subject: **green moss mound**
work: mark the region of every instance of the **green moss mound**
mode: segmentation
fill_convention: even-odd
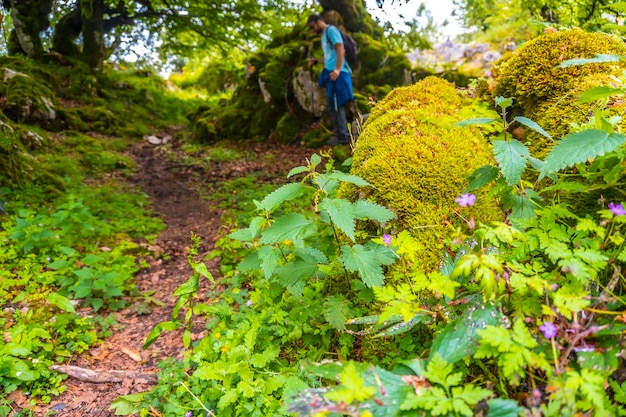
[[[591,74],[582,79],[571,89],[559,96],[538,105],[533,119],[556,140],[552,140],[532,130],[528,131],[525,137],[525,141],[529,147],[533,156],[544,159],[556,142],[574,131],[575,126],[580,126],[590,121],[596,110],[606,110],[609,116],[622,116],[626,110],[626,103],[615,97],[611,99],[606,103],[601,103],[597,101],[585,103],[579,103],[579,97],[586,91],[594,87],[605,86],[616,88],[624,87],[616,79],[607,74]],[[624,121],[619,124],[624,129]]]
[[[558,66],[564,61],[577,58],[591,58],[599,54],[626,55],[626,45],[619,38],[599,33],[588,33],[578,28],[565,31],[547,33],[523,45],[513,53],[504,57],[494,65],[493,72],[496,79],[495,95],[515,98],[517,108],[529,117],[533,114],[538,105],[567,92],[579,83],[581,79],[589,75],[598,73],[611,74],[619,74],[624,67],[624,63],[611,63],[591,64],[562,68]]]
[[[436,77],[428,77],[414,85],[395,89],[374,108],[357,142],[351,172],[367,180],[374,186],[359,188],[349,184],[342,188],[341,193],[347,199],[366,198],[390,208],[398,215],[396,228],[408,230],[423,246],[422,253],[416,257],[420,262],[419,268],[425,271],[437,269],[446,238],[450,237],[456,227],[472,216],[477,220],[486,222],[503,218],[496,202],[487,197],[486,192],[478,193],[476,205],[461,209],[455,201],[467,185],[468,177],[475,169],[492,162],[489,145],[478,132],[470,128],[454,127],[454,123],[465,117],[459,115],[463,108],[463,98],[457,93],[453,84]]]

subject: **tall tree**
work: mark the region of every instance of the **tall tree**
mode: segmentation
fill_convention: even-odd
[[[482,30],[487,30],[489,26],[511,18],[518,18],[525,19],[532,18],[552,24],[557,24],[570,27],[575,26],[582,27],[589,30],[622,30],[624,29],[615,23],[626,17],[626,4],[621,0],[452,0],[461,13],[466,27],[476,27]],[[502,10],[511,10],[514,14],[502,13]],[[498,15],[494,14],[492,10],[499,10]]]

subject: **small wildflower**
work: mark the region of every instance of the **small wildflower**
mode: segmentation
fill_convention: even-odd
[[[188,411],[187,413],[186,411],[185,417],[193,417],[193,413],[192,411]]]
[[[59,235],[55,235],[55,238],[58,239],[60,238]]]
[[[393,239],[391,235],[387,234],[383,234],[382,239],[383,242],[388,248],[391,244]]]
[[[623,205],[618,203],[619,204],[609,203],[608,206],[609,210],[616,216],[619,216],[626,215],[626,209],[624,209]]]
[[[557,335],[557,328],[554,324],[554,323],[547,321],[549,322],[544,322],[543,326],[539,326],[539,330],[543,333],[544,337],[548,339],[553,338]]]
[[[16,377],[20,377],[18,376],[22,375],[22,372],[20,371],[18,371],[15,373]]]
[[[247,300],[246,303],[247,306],[251,306],[253,305],[253,301],[251,300]]]
[[[454,200],[462,207],[469,207],[474,205],[476,201],[476,195],[474,194],[462,194],[462,195]]]

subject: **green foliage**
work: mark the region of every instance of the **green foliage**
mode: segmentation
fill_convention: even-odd
[[[150,344],[164,331],[175,329],[183,325],[177,316],[184,311],[185,321],[198,314],[212,316],[209,335],[194,344],[184,336],[185,345],[190,349],[183,366],[189,369],[192,399],[186,394],[179,397],[173,408],[162,400],[164,391],[174,388],[176,381],[168,377],[142,399],[142,407],[155,406],[167,414],[180,407],[204,407],[228,415],[288,415],[280,400],[311,383],[297,364],[322,358],[332,345],[343,358],[351,355],[353,336],[337,334],[337,330],[342,330],[356,307],[346,294],[333,294],[325,280],[339,276],[365,286],[382,285],[383,267],[395,259],[389,248],[368,238],[354,233],[356,221],[382,222],[392,218],[393,214],[383,207],[367,202],[349,202],[339,199],[336,194],[341,183],[346,181],[365,186],[366,182],[353,175],[334,170],[332,159],[323,166],[321,157],[315,153],[306,166],[294,168],[288,177],[303,176],[300,181],[283,185],[255,203],[257,213],[247,227],[231,233],[218,253],[224,263],[234,251],[237,269],[223,269],[226,275],[221,284],[227,286],[217,303],[189,303],[195,298],[201,273],[196,263],[196,273],[174,293],[179,299],[171,320],[157,325],[147,338],[146,344]],[[359,401],[358,387],[351,385],[351,377],[346,376],[344,380]],[[120,400],[118,410],[130,409],[127,401]],[[241,254],[242,243],[248,250]]]
[[[445,362],[440,356],[435,355],[429,363],[427,368],[423,375],[427,380],[434,384],[427,389],[414,395],[409,395],[400,408],[406,410],[418,409],[429,410],[432,415],[452,415],[473,416],[474,412],[473,407],[482,400],[491,395],[491,391],[478,387],[471,383],[460,386],[463,377],[462,372],[452,373],[453,367]]]
[[[135,291],[133,277],[137,269],[135,258],[140,249],[131,239],[142,237],[152,239],[163,224],[148,213],[145,196],[129,192],[125,186],[109,181],[98,188],[85,185],[86,174],[98,175],[120,167],[107,161],[108,154],[117,161],[125,161],[124,157],[103,151],[103,144],[80,135],[71,137],[71,145],[50,146],[43,152],[34,148],[29,158],[37,164],[38,171],[27,171],[21,182],[11,184],[11,188],[1,188],[2,208],[0,212],[0,268],[0,322],[6,333],[0,341],[0,388],[5,396],[18,388],[31,394],[33,401],[49,402],[52,397],[64,391],[64,376],[49,369],[54,363],[64,362],[85,351],[107,333],[115,323],[108,319],[78,316],[75,306],[82,303],[95,311],[121,308],[125,302],[121,296]],[[63,177],[53,183],[63,185],[64,193],[50,191],[56,167],[65,167]],[[94,156],[96,149],[105,154],[100,162]]]

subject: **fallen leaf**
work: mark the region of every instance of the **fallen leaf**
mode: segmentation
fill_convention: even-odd
[[[137,362],[142,362],[143,360],[141,353],[133,349],[123,346],[119,348],[121,349],[120,350],[132,359]]]

